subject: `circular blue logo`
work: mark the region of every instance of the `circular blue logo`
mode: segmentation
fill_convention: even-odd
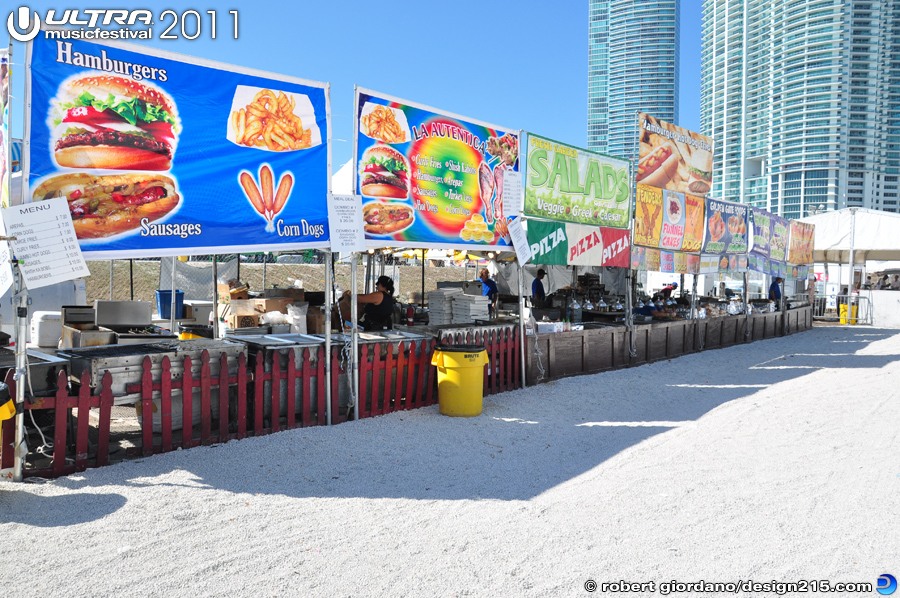
[[[892,574],[882,574],[878,579],[877,588],[877,592],[882,595],[893,595],[897,588],[897,580]]]

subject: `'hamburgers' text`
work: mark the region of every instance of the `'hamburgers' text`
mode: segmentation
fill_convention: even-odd
[[[109,58],[105,50],[101,50],[101,56],[95,56],[72,50],[72,42],[57,41],[57,62],[69,65],[88,68],[108,72],[112,72],[130,77],[137,81],[144,79],[158,80],[163,82],[167,81],[167,70]]]

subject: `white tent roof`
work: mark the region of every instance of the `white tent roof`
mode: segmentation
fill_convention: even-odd
[[[352,160],[346,163],[332,175],[332,193],[339,195],[348,195],[353,193],[352,174],[353,176],[352,164]]]
[[[855,233],[853,237],[854,259],[855,264],[864,264],[870,260],[900,260],[900,214],[857,208],[855,208]],[[851,243],[851,208],[840,210],[799,219],[815,225],[814,250],[814,261],[818,263],[848,263]]]

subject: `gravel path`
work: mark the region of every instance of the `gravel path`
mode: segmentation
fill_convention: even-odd
[[[900,331],[828,327],[784,338],[694,355],[628,370],[580,377],[487,398],[483,416],[467,419],[442,418],[434,407],[324,428],[299,430],[124,463],[51,482],[0,485],[0,533],[4,547],[3,586],[15,596],[488,596],[587,596],[584,582],[757,581],[812,579],[875,584],[879,574],[900,572]],[[739,593],[766,597],[776,592]]]

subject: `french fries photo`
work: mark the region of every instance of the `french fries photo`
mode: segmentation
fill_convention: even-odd
[[[304,129],[302,121],[294,112],[296,101],[293,94],[265,89],[256,93],[251,103],[244,108],[232,112],[230,122],[236,144],[251,147],[265,148],[271,151],[293,151],[312,147],[311,128]]]
[[[404,143],[408,141],[406,133],[397,121],[393,110],[389,107],[378,105],[368,114],[363,115],[360,120],[364,134],[389,144],[400,143]]]

